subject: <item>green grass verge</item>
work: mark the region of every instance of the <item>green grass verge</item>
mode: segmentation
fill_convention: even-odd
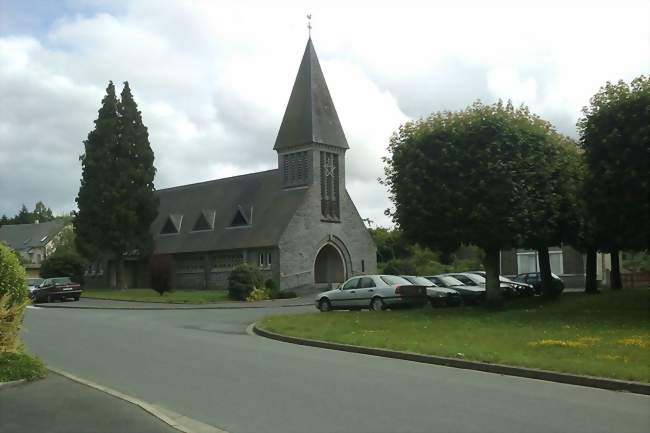
[[[156,291],[146,288],[133,288],[125,290],[107,289],[88,289],[83,291],[82,297],[91,298],[96,298],[127,301],[137,301],[161,303],[181,303],[204,304],[231,301],[228,297],[228,292],[223,290],[177,290],[159,295]]]
[[[564,372],[646,382],[650,382],[650,289],[630,289],[618,291],[606,291],[599,295],[588,295],[581,293],[565,293],[555,302],[544,303],[537,299],[522,299],[511,303],[502,310],[494,311],[481,307],[406,310],[377,312],[340,312],[274,316],[265,318],[258,323],[262,328],[282,334],[355,345],[374,347],[552,370]]]
[[[25,353],[0,352],[0,382],[6,382],[23,379],[30,380],[34,380],[46,377],[47,371],[43,364],[40,360]]]

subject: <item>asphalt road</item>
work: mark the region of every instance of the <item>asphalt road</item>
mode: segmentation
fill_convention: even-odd
[[[37,432],[60,433],[180,433],[176,430],[139,407],[95,389],[77,383],[51,372],[45,379],[0,390],[0,430],[4,433],[32,433]]]
[[[650,397],[534,380],[293,345],[246,334],[245,326],[265,314],[312,311],[313,307],[263,309],[167,311],[85,310],[30,308],[25,319],[23,338],[28,348],[52,366],[233,433],[256,432],[555,432],[650,432]]]

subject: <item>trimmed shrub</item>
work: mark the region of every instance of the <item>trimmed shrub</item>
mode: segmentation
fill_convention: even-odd
[[[247,297],[246,301],[250,302],[270,299],[270,293],[269,289],[265,288],[254,288]]]
[[[0,352],[9,351],[17,351],[19,348],[18,332],[21,324],[24,310],[28,302],[27,296],[28,292],[26,282],[26,275],[25,270],[12,250],[0,242]]]
[[[17,304],[24,302],[27,298],[28,291],[26,284],[26,275],[25,270],[14,252],[4,244],[0,243],[0,296],[9,295],[4,301],[9,305]]]
[[[162,294],[171,290],[172,269],[173,266],[171,257],[168,255],[152,255],[149,262],[150,287],[162,296]]]
[[[42,262],[40,271],[40,275],[42,278],[65,277],[70,277],[72,281],[80,284],[84,284],[84,274],[86,266],[86,262],[81,256],[74,252],[70,251],[55,253]]]
[[[236,300],[245,300],[255,288],[263,288],[263,278],[259,270],[247,263],[242,263],[232,270],[228,278],[228,290],[230,298]]]
[[[265,287],[268,291],[270,299],[274,299],[278,298],[279,292],[280,291],[279,286],[275,280],[273,279],[267,279],[264,284]]]

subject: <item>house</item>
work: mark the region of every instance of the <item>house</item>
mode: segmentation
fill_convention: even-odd
[[[342,282],[352,275],[376,272],[376,247],[346,189],[346,153],[349,147],[332,100],[311,39],[309,38],[273,149],[277,152],[277,169],[158,190],[160,201],[158,216],[151,227],[155,243],[154,252],[171,256],[173,260],[173,288],[226,288],[229,273],[238,264],[247,262],[259,267],[265,278],[275,279],[283,290],[317,286],[327,287]],[[133,258],[126,262],[127,287],[147,285],[146,264]],[[114,285],[115,271],[109,262],[107,272],[100,267],[91,270],[85,281],[93,285]]]
[[[27,277],[39,277],[41,262],[55,251],[57,241],[64,230],[72,230],[71,224],[65,224],[61,219],[47,222],[31,224],[3,225],[0,229],[0,240],[19,253],[27,272]]]
[[[552,272],[560,277],[568,288],[584,288],[586,255],[567,245],[553,247],[549,247],[549,255]],[[519,249],[505,250],[500,253],[501,274],[505,276],[512,276],[523,273],[539,272],[539,261],[536,250]],[[597,279],[599,285],[609,285],[609,272],[611,272],[611,262],[609,254],[598,253],[597,260]]]

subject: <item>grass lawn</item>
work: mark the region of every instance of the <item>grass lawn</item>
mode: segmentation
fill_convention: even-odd
[[[46,376],[47,372],[43,364],[39,359],[24,353],[0,352],[0,382],[5,382],[23,379],[34,380],[42,378]]]
[[[110,289],[88,289],[83,291],[82,297],[129,301],[139,301],[163,303],[181,303],[204,304],[231,301],[228,297],[228,292],[223,290],[179,290],[165,293],[161,296],[156,291],[146,288],[133,288],[124,290]]]
[[[273,316],[265,318],[257,324],[261,327],[282,334],[356,345],[375,347],[483,361],[628,380],[650,382],[650,289],[626,289],[619,291],[605,291],[599,295],[586,295],[582,293],[564,293],[557,302],[544,303],[537,299],[523,299],[512,302],[500,311],[487,310],[483,307],[470,307],[369,312],[339,312]]]

